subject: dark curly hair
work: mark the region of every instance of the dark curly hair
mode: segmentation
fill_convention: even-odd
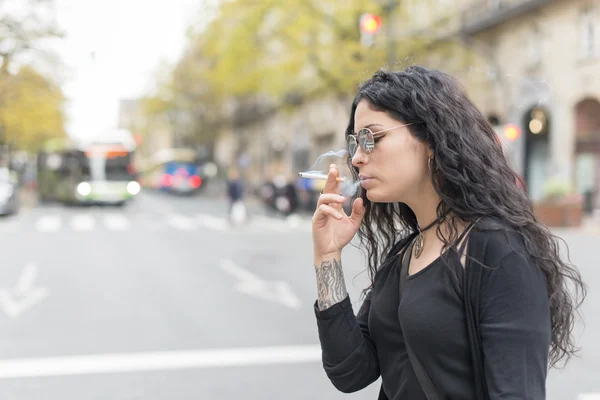
[[[536,219],[530,198],[518,184],[522,182],[507,160],[494,130],[479,110],[475,107],[458,81],[444,72],[419,66],[412,66],[401,72],[379,71],[361,86],[353,102],[346,135],[354,132],[354,116],[360,100],[367,100],[373,109],[384,112],[404,123],[415,123],[408,128],[417,139],[429,145],[433,152],[433,185],[441,200],[437,208],[437,217],[442,218],[451,215],[448,220],[448,238],[437,227],[437,234],[446,249],[458,238],[457,218],[471,223],[481,217],[497,217],[523,236],[527,252],[536,260],[546,277],[550,303],[552,340],[549,357],[551,366],[555,367],[562,360],[567,361],[577,350],[572,337],[576,310],[582,303],[587,291],[578,271],[570,262],[564,262],[559,255],[558,237]],[[358,233],[361,248],[366,249],[368,261],[368,274],[372,284],[379,265],[394,245],[417,230],[417,218],[405,203],[371,203],[366,197],[366,191],[357,194],[363,199],[367,211]],[[350,165],[354,177],[358,179],[358,170]],[[574,292],[569,291],[569,284],[573,284]]]

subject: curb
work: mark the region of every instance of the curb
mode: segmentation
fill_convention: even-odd
[[[581,234],[595,236],[600,236],[600,225],[596,224],[592,225],[591,224],[587,226],[583,226],[576,228],[560,228],[550,229],[554,233],[558,235],[565,234]]]

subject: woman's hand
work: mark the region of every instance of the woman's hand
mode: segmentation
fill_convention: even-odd
[[[339,176],[339,172],[333,163],[330,168],[324,189],[318,200],[317,207],[312,219],[312,228],[314,252],[316,258],[340,252],[352,239],[358,230],[363,218],[365,211],[363,200],[359,198],[354,201],[351,216],[347,216],[341,205],[345,202],[345,198],[339,194],[339,183],[335,180]]]

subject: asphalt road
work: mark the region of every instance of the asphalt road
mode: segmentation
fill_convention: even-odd
[[[311,250],[310,225],[308,218],[283,220],[256,214],[246,227],[230,227],[225,219],[227,204],[211,199],[174,197],[144,192],[135,202],[123,208],[40,206],[0,221],[0,241],[3,253],[0,275],[0,391],[2,399],[109,399],[113,400],[132,399],[376,399],[379,382],[358,393],[349,395],[338,393],[322,371],[313,309],[316,292]],[[599,320],[595,315],[600,308],[596,289],[600,281],[595,263],[600,236],[566,232],[561,234],[570,244],[572,260],[579,265],[590,288],[584,316],[586,324],[580,343],[583,347],[580,359],[574,359],[562,373],[552,372],[548,381],[548,399],[585,399],[582,394],[600,392],[597,372],[600,365]],[[359,292],[367,283],[362,254],[350,247],[343,256],[347,284],[355,307],[359,307]]]

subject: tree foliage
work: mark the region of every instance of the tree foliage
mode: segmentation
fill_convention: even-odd
[[[235,123],[241,114],[247,114],[245,121],[282,104],[296,103],[327,95],[347,99],[348,95],[354,93],[359,83],[387,63],[386,25],[375,35],[374,46],[365,46],[361,41],[359,21],[361,15],[368,12],[383,15],[382,1],[372,0],[250,0],[221,1],[215,16],[203,30],[191,35],[187,50],[173,70],[171,78],[162,88],[167,88],[169,101],[159,103],[164,107],[178,110],[187,114],[193,126],[200,126],[198,134],[209,137],[215,133],[214,126],[226,121]],[[420,52],[430,49],[432,37],[395,38],[395,57],[400,60],[418,56]],[[405,15],[408,21],[410,11],[408,7],[394,9],[393,19],[388,15],[386,20],[402,20],[401,15]]]
[[[65,98],[61,90],[50,78],[44,76],[28,62],[34,54],[38,56],[43,53],[45,40],[62,37],[52,17],[53,0],[1,0],[0,5],[0,144],[7,144],[16,149],[31,150],[37,149],[42,141],[49,138],[65,135],[63,106]]]
[[[350,0],[343,2],[332,0],[290,0],[240,1],[225,2],[216,18],[210,23],[200,39],[201,52],[196,52],[204,58],[204,68],[200,69],[201,79],[212,86],[214,92],[222,96],[245,96],[251,94],[261,93],[277,99],[290,93],[306,95],[324,90],[336,93],[348,93],[355,89],[358,82],[385,62],[385,50],[377,46],[369,48],[361,44],[358,26],[360,15],[366,12],[382,13],[376,1],[362,0]]]
[[[63,106],[65,101],[61,89],[38,73],[32,67],[22,67],[15,75],[4,75],[2,84],[4,104],[0,108],[0,121],[4,141],[15,148],[32,151],[36,151],[44,140],[65,135]]]

